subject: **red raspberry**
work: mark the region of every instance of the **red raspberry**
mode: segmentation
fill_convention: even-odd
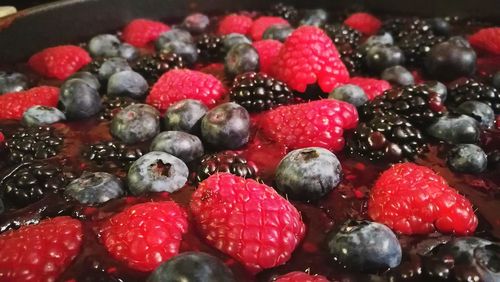
[[[78,220],[67,217],[56,217],[56,218],[44,220],[35,225],[24,226],[17,230],[12,230],[0,235],[0,281],[18,282],[39,281],[55,281],[62,272],[68,267],[79,252],[83,240],[82,225]]]
[[[478,220],[474,213],[473,208],[470,202],[447,184],[446,180],[429,168],[411,163],[403,163],[395,165],[382,173],[372,189],[368,205],[368,214],[374,220],[388,226],[397,232],[404,234],[428,234],[436,230],[443,233],[453,233],[459,235],[471,235],[477,227]]]
[[[343,23],[348,26],[361,32],[366,35],[372,35],[376,33],[380,28],[382,24],[380,20],[372,15],[367,13],[363,13],[355,13],[350,15]]]
[[[480,30],[469,37],[469,41],[472,46],[477,49],[483,51],[497,55],[500,55],[500,27],[492,27],[490,28],[485,28]]]
[[[355,106],[346,102],[330,99],[324,99],[307,103],[280,107],[263,114],[261,121],[261,125],[262,133],[270,139],[286,146],[290,149],[294,149],[314,146],[321,147],[331,150],[339,151],[344,147],[345,141],[343,137],[344,129],[350,129],[356,127],[358,119],[358,115]]]
[[[310,275],[304,272],[296,271],[294,271],[276,278],[275,282],[329,282],[329,281],[326,277],[319,275]]]
[[[205,238],[211,245],[242,263],[252,272],[256,272],[283,264],[290,259],[292,253],[305,234],[305,226],[298,211],[292,204],[282,197],[272,188],[255,180],[242,178],[229,173],[217,173],[202,181],[191,197],[190,208],[199,229]]]
[[[65,45],[47,48],[31,56],[27,64],[40,75],[50,78],[55,78],[60,80],[64,80],[80,69],[91,61],[90,55],[83,49],[77,46],[69,45]]]
[[[38,86],[25,91],[8,93],[0,95],[0,119],[21,119],[25,111],[30,107],[38,105],[52,107],[56,107],[58,102],[59,90],[57,87],[47,86]]]
[[[146,99],[146,103],[147,103],[157,108],[161,111],[165,111],[171,104],[184,99],[194,99],[199,100],[208,106],[213,106],[227,92],[223,85],[218,79],[211,75],[196,71],[185,69],[174,69],[162,75],[157,82],[153,85],[152,89]]]
[[[337,85],[346,83],[349,78],[349,73],[340,58],[337,50],[329,37],[319,28],[311,26],[302,26],[295,30],[286,40],[281,50],[274,70],[276,78],[286,83],[293,89],[299,92],[305,92],[308,85],[317,83],[323,92],[330,93]]]
[[[218,34],[223,35],[233,33],[237,33],[245,35],[249,33],[251,27],[253,22],[252,18],[248,17],[249,16],[235,14],[231,14],[224,17],[219,23],[218,30]]]
[[[266,29],[268,29],[270,26],[278,24],[289,25],[288,21],[280,17],[262,16],[255,20],[252,25],[250,29],[250,37],[255,41],[261,40],[264,33]]]
[[[123,41],[137,47],[145,47],[149,43],[155,40],[164,32],[170,30],[169,26],[161,22],[144,19],[135,19],[126,25],[123,31],[122,36]]]
[[[5,137],[3,133],[1,131],[0,134],[0,144],[4,142],[5,141]]]
[[[260,71],[268,74],[272,75],[272,70],[277,59],[280,51],[283,44],[279,40],[274,40],[268,39],[270,40],[265,40],[257,41],[253,43],[254,48],[257,50],[259,57]]]
[[[180,244],[182,239],[182,235],[187,232],[188,227],[187,214],[179,205],[172,201],[165,202],[149,202],[134,205],[115,215],[108,220],[100,231],[101,239],[106,248],[111,255],[117,259],[126,262],[129,267],[143,271],[150,271],[154,269],[163,262],[178,254]]]
[[[380,95],[386,90],[390,89],[391,87],[390,83],[384,80],[380,80],[372,78],[360,77],[353,77],[349,80],[349,82],[347,83],[356,85],[363,89],[367,96],[369,100],[371,100]]]

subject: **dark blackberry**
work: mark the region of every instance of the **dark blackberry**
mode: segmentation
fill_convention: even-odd
[[[256,166],[251,162],[249,162],[244,158],[240,156],[236,153],[231,151],[224,151],[222,152],[206,155],[201,159],[196,175],[196,180],[200,182],[212,175],[218,172],[225,172],[229,173],[246,178],[256,178],[256,174],[257,170]]]
[[[258,112],[265,111],[280,105],[284,105],[292,103],[294,100],[293,92],[288,88],[286,84],[271,77],[266,74],[262,73],[249,72],[236,77],[230,92],[230,100],[235,102],[241,105],[251,112]]]
[[[348,26],[341,24],[326,24],[323,28],[326,33],[332,40],[337,48],[344,49],[340,46],[349,46],[350,48],[354,48],[358,45],[362,35],[359,31],[353,29]]]
[[[170,70],[184,67],[184,63],[181,57],[174,53],[162,52],[158,52],[158,53],[146,55],[138,59],[132,66],[133,70],[139,73],[151,83],[154,83],[161,75]]]
[[[9,138],[7,138],[5,145],[8,150],[8,157],[10,162],[17,163],[31,161],[35,159],[46,159],[54,156],[59,153],[64,142],[63,137],[50,127],[33,127],[25,128],[21,127]]]
[[[404,53],[405,57],[405,61],[409,64],[415,66],[423,66],[423,60],[432,47],[437,44],[444,41],[446,39],[441,36],[436,36],[429,34],[410,33],[404,37],[399,41],[398,45]]]
[[[270,11],[270,15],[281,17],[287,20],[292,24],[294,24],[298,21],[299,15],[298,10],[293,6],[285,4],[281,2],[271,6]]]
[[[94,58],[93,60],[82,69],[82,71],[85,71],[89,72],[94,75],[98,75],[99,70],[101,66],[107,59],[108,58]]]
[[[387,112],[374,115],[372,119],[367,122],[363,122],[359,123],[352,136],[347,143],[347,149],[350,154],[369,158],[371,160],[375,160],[398,161],[406,159],[412,159],[425,150],[426,144],[423,136],[421,132],[403,117],[391,112]]]
[[[364,63],[365,57],[362,53],[357,50],[354,50],[350,48],[341,48],[339,49],[340,57],[341,59],[344,64],[349,72],[352,76],[358,75],[363,71],[364,67]]]
[[[92,144],[85,149],[82,154],[85,158],[93,162],[99,166],[105,166],[109,168],[120,167],[126,167],[143,155],[142,149],[128,147],[127,145],[120,143],[111,141],[109,142]]]
[[[99,117],[100,120],[111,120],[114,116],[117,113],[122,109],[130,105],[138,103],[137,102],[137,101],[131,98],[127,97],[115,97],[111,98],[108,98],[103,100],[103,109]]]
[[[408,18],[391,18],[383,22],[382,29],[383,31],[387,31],[393,35],[395,41],[397,42],[401,39],[410,34],[432,34],[432,25],[427,20],[414,17]]]
[[[466,101],[474,100],[482,102],[486,104],[491,107],[496,114],[500,114],[500,92],[493,87],[484,84],[473,79],[461,79],[453,84],[449,89],[447,102],[449,102],[451,106],[457,106]]]
[[[47,193],[56,193],[62,191],[70,181],[74,179],[75,175],[69,171],[65,171],[59,166],[48,163],[24,163],[17,166],[7,174],[7,176],[0,180],[0,188],[3,193],[4,198],[7,202],[12,204],[17,207],[24,207],[39,200]]]
[[[375,113],[384,113],[390,111],[398,114],[405,118],[417,127],[425,127],[444,114],[445,110],[443,102],[438,94],[425,85],[414,85],[404,87],[388,89],[385,92],[360,108],[360,117],[370,120]]]
[[[224,49],[223,38],[220,36],[209,34],[202,34],[195,43],[198,49],[198,53],[200,54],[200,58],[205,61],[221,61],[224,57],[225,53]]]

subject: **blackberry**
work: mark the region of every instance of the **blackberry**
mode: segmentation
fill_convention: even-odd
[[[143,155],[142,149],[137,148],[133,148],[129,147],[124,144],[116,142],[111,141],[107,142],[93,144],[89,146],[83,151],[82,155],[87,159],[93,162],[99,166],[106,166],[111,168],[116,167],[126,167]]]
[[[353,29],[348,26],[341,24],[326,24],[323,28],[327,35],[331,38],[334,43],[336,47],[342,49],[344,45],[349,47],[354,48],[358,45],[362,35],[359,31]]]
[[[230,100],[234,101],[244,107],[251,112],[258,112],[265,111],[280,105],[284,105],[292,103],[294,99],[292,91],[288,88],[286,84],[271,77],[266,74],[262,73],[249,72],[236,77],[230,92]]]
[[[212,175],[218,172],[224,172],[231,173],[238,176],[246,178],[256,178],[256,174],[257,170],[256,166],[251,162],[249,162],[244,158],[240,156],[236,153],[231,151],[224,151],[222,152],[206,155],[201,159],[196,175],[196,180],[200,182]]]
[[[108,58],[96,58],[94,59],[81,70],[89,72],[94,75],[98,75],[99,70],[101,66],[107,59]]]
[[[373,118],[367,122],[361,122],[355,130],[352,136],[347,142],[347,149],[350,154],[369,158],[371,160],[400,161],[406,159],[411,159],[423,152],[426,148],[426,144],[423,136],[419,129],[415,127],[403,117],[394,113],[388,112],[376,114]]]
[[[500,114],[500,92],[493,87],[484,84],[473,79],[462,79],[453,84],[449,89],[447,102],[449,102],[451,106],[457,106],[466,101],[474,100],[482,102],[486,104],[491,107],[496,114]]]
[[[172,69],[183,68],[184,64],[183,59],[178,55],[174,53],[164,52],[158,52],[158,53],[146,55],[138,59],[132,66],[133,70],[141,74],[148,82],[153,83],[163,74],[168,71]]]
[[[137,101],[131,98],[127,97],[115,97],[111,98],[105,99],[103,101],[103,109],[99,117],[100,120],[111,120],[115,115],[117,113],[122,109],[130,105],[138,103],[137,102]]]
[[[280,2],[270,7],[270,15],[275,16],[281,17],[287,20],[292,24],[295,24],[298,20],[299,15],[298,11],[294,6],[288,5],[285,4]]]
[[[342,61],[351,75],[353,76],[358,75],[363,71],[364,67],[364,62],[365,58],[364,54],[357,50],[354,50],[350,48],[341,48],[340,50],[339,48],[340,57]]]
[[[196,44],[201,59],[207,61],[219,61],[223,60],[225,53],[223,41],[223,38],[220,36],[209,34],[203,34],[197,39]]]
[[[384,94],[379,96],[362,106],[360,110],[361,117],[369,119],[376,113],[384,113],[390,111],[398,114],[405,118],[413,124],[419,127],[425,127],[444,114],[445,108],[443,102],[438,94],[425,85],[414,85],[397,88],[393,88],[385,91]]]
[[[10,162],[17,163],[29,161],[36,159],[46,159],[54,156],[59,153],[64,142],[64,138],[51,127],[32,127],[26,128],[20,127],[11,137],[7,139],[5,145],[9,152],[8,157]]]
[[[74,174],[68,171],[64,171],[61,167],[48,163],[23,163],[13,168],[0,182],[0,188],[3,193],[4,199],[18,208],[26,206],[39,200],[47,193],[56,193],[62,191],[71,180],[75,178]]]
[[[393,35],[395,41],[397,42],[401,39],[410,34],[432,34],[432,25],[427,20],[414,17],[408,18],[392,18],[387,20],[383,22],[382,29],[383,31],[387,31]]]
[[[399,42],[398,45],[404,53],[406,62],[411,65],[416,66],[423,66],[423,60],[432,47],[437,44],[442,42],[446,39],[441,36],[436,36],[429,34],[410,33],[402,38]]]

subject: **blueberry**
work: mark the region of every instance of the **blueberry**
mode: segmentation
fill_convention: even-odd
[[[97,90],[99,90],[101,86],[100,82],[99,81],[93,74],[89,72],[81,71],[82,72],[77,72],[70,76],[67,80],[74,78],[82,79],[83,80],[93,88]]]
[[[278,191],[294,200],[309,201],[314,201],[319,199],[326,195],[340,183],[342,176],[342,170],[341,165],[337,157],[331,152],[323,148],[314,147],[298,149],[289,153],[282,159],[277,168],[275,177],[276,187]]]
[[[129,61],[137,59],[139,56],[139,51],[133,46],[127,43],[124,43],[120,45],[118,55],[123,58]]]
[[[367,46],[380,45],[390,45],[394,44],[394,40],[392,34],[388,32],[383,32],[385,33],[373,35],[367,38],[363,45]]]
[[[193,64],[197,61],[198,57],[198,50],[195,44],[193,43],[187,43],[183,41],[177,40],[173,41],[171,41],[162,45],[161,50],[163,52],[175,53],[176,54],[180,56],[183,60],[189,64]]]
[[[381,45],[377,44],[369,47],[365,58],[367,67],[374,72],[378,73],[392,66],[402,65],[404,61],[404,55],[402,51],[399,47],[391,45]]]
[[[425,61],[425,70],[433,78],[446,81],[458,78],[464,76],[469,76],[473,74],[475,70],[476,60],[476,54],[474,50],[458,39],[451,40],[440,43],[432,47],[430,51],[426,56]]]
[[[227,74],[231,76],[235,76],[238,74],[253,71],[257,71],[259,68],[259,56],[256,50],[252,45],[246,43],[242,43],[234,46],[230,49],[225,58],[225,70]]]
[[[245,108],[234,102],[228,102],[220,105],[210,110],[202,119],[201,126],[202,139],[206,142],[215,147],[223,149],[237,149],[244,145],[248,142],[250,133],[250,117],[248,112]]]
[[[284,42],[294,30],[291,26],[284,24],[275,24],[266,29],[262,37],[264,39],[272,39]]]
[[[107,81],[111,75],[115,74],[115,73],[128,70],[132,70],[126,59],[119,57],[115,57],[107,60],[103,62],[98,71],[98,77],[100,81]]]
[[[306,25],[315,26],[319,27],[326,23],[328,19],[328,13],[323,9],[309,9],[304,12],[302,19],[301,19],[299,24],[302,25]]]
[[[477,120],[482,127],[491,128],[494,124],[495,120],[495,116],[494,112],[492,108],[486,104],[478,101],[466,101],[459,105],[456,110],[459,113],[467,115]]]
[[[427,133],[437,139],[443,141],[454,144],[467,143],[475,143],[479,140],[480,134],[480,128],[478,122],[474,119],[466,115],[446,115],[441,117],[434,123],[430,125],[427,129]]]
[[[449,165],[451,169],[457,172],[470,173],[478,173],[483,172],[486,168],[488,163],[486,154],[479,146],[472,144],[459,144],[454,147],[449,151],[447,160]]]
[[[390,83],[402,86],[414,85],[414,78],[412,74],[412,73],[402,66],[398,65],[397,65],[385,69],[381,74],[381,78],[384,80],[389,81]]]
[[[195,13],[187,16],[184,20],[182,24],[182,27],[193,33],[202,33],[206,30],[210,23],[210,21],[209,17],[203,14],[199,13]]]
[[[184,131],[192,134],[196,134],[200,132],[201,119],[205,115],[208,110],[207,106],[197,100],[190,99],[186,99],[175,103],[170,106],[165,113],[163,120],[166,131],[167,130]]]
[[[159,112],[154,108],[145,104],[133,104],[123,109],[113,117],[110,127],[110,131],[112,135],[127,144],[131,144],[148,140],[152,138],[158,134],[160,129],[159,118]]]
[[[115,57],[119,55],[119,48],[121,43],[117,36],[110,34],[103,34],[92,37],[88,44],[89,53],[93,57]]]
[[[1,215],[3,214],[5,210],[5,206],[1,198],[0,199],[0,215]]]
[[[500,90],[500,71],[497,71],[494,75],[492,79],[492,86],[499,90]]]
[[[118,198],[124,195],[124,190],[122,181],[114,175],[104,172],[84,172],[80,177],[69,183],[65,189],[64,194],[78,201],[79,203],[89,205],[100,204],[108,201],[112,199]]]
[[[427,86],[430,89],[436,93],[437,93],[441,101],[445,101],[447,98],[447,86],[442,83],[438,81],[426,81],[423,83],[422,84]]]
[[[156,49],[158,50],[162,50],[164,45],[176,41],[184,42],[185,43],[192,44],[193,42],[193,38],[189,32],[185,30],[176,28],[175,28],[161,34],[155,42]]]
[[[3,72],[5,71],[0,71],[0,94],[22,91],[28,89],[28,81],[27,77],[23,74],[14,72],[13,73]]]
[[[203,146],[201,140],[197,136],[187,133],[180,131],[166,131],[159,134],[154,138],[150,147],[150,151],[162,151],[170,154],[178,158],[187,163],[201,157],[204,153]]]
[[[430,19],[429,21],[431,25],[432,30],[436,35],[440,35],[444,36],[449,35],[451,30],[451,26],[449,23],[449,22],[442,18],[437,17],[437,18]]]
[[[43,106],[33,106],[26,110],[23,114],[22,123],[28,126],[41,126],[48,125],[62,121],[66,119],[66,118],[63,112],[56,108]]]
[[[60,89],[59,101],[63,108],[63,111],[68,119],[84,119],[92,116],[98,113],[102,107],[101,97],[95,88],[91,87],[85,80],[76,78],[65,81]]]
[[[352,104],[358,107],[362,105],[368,101],[366,94],[363,89],[356,85],[350,84],[346,84],[336,88],[329,94],[328,99],[334,99],[344,101]]]
[[[327,238],[328,251],[335,261],[348,268],[358,271],[370,271],[383,270],[398,266],[402,258],[402,252],[400,244],[395,234],[386,226],[380,223],[365,221],[356,221],[350,220],[343,224],[338,232],[332,232]]]
[[[223,41],[224,48],[225,50],[229,50],[234,46],[238,44],[244,43],[248,44],[252,44],[252,41],[247,37],[241,34],[237,33],[230,33],[232,34],[224,35],[222,43]]]
[[[145,97],[149,88],[149,86],[147,82],[140,74],[133,71],[124,71],[113,74],[109,79],[107,86],[107,94],[111,96],[126,96],[137,99],[141,99]]]
[[[186,252],[173,257],[156,268],[153,273],[149,277],[147,282],[175,282],[179,281],[188,282],[235,282],[236,280],[230,269],[219,259],[211,255],[200,252]]]
[[[489,152],[487,156],[488,158],[488,167],[492,169],[495,169],[500,168],[500,150],[494,150],[490,152]]]
[[[164,152],[154,151],[144,155],[135,161],[131,166],[128,172],[127,178],[128,186],[133,195],[137,195],[149,192],[174,192],[182,188],[187,181],[189,171],[185,163],[176,157]]]

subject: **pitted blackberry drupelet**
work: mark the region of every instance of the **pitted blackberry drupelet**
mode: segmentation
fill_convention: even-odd
[[[430,51],[433,46],[445,40],[445,37],[440,36],[436,36],[430,33],[411,33],[401,38],[398,45],[404,53],[406,62],[411,65],[416,66],[422,66],[424,58]]]
[[[131,98],[127,97],[115,97],[111,98],[108,98],[103,100],[103,111],[102,109],[100,116],[99,114],[99,119],[104,120],[111,120],[115,115],[117,113],[122,109],[130,105],[138,103],[137,101]]]
[[[292,24],[297,22],[299,17],[299,13],[297,9],[293,6],[285,4],[281,2],[274,5],[270,8],[270,15],[281,17],[287,20]]]
[[[6,147],[8,150],[8,158],[10,162],[17,163],[29,161],[36,159],[46,159],[55,156],[61,149],[65,139],[54,129],[50,127],[32,127],[28,128],[20,127],[11,137],[6,139]]]
[[[182,58],[175,53],[163,52],[159,52],[154,54],[146,55],[138,59],[134,65],[132,66],[133,70],[141,74],[148,82],[153,83],[163,74],[168,71],[172,69],[182,68],[185,66]]]
[[[113,141],[108,141],[110,142],[105,142],[93,144],[89,146],[83,151],[82,155],[89,160],[95,163],[99,166],[112,166],[127,167],[134,161],[143,155],[142,149],[129,147],[127,145]]]
[[[358,31],[347,26],[342,24],[327,24],[323,26],[324,30],[331,39],[337,48],[344,49],[342,46],[348,46],[354,48],[359,44],[362,34]]]
[[[225,54],[223,39],[223,37],[215,35],[209,34],[202,34],[195,43],[198,49],[199,57],[202,60],[210,62],[211,61],[218,61],[222,60]]]
[[[197,171],[196,177],[196,181],[200,182],[204,180],[215,173],[224,172],[232,173],[232,174],[246,178],[256,178],[257,167],[252,162],[248,162],[245,158],[232,151],[224,151],[222,152],[206,155],[201,159],[199,167]]]
[[[458,106],[462,103],[466,101],[471,101],[471,100],[483,102],[492,108],[495,114],[500,114],[500,92],[496,89],[483,83],[477,81],[473,79],[462,79],[453,84],[449,89],[448,99],[447,100],[451,106]]]

